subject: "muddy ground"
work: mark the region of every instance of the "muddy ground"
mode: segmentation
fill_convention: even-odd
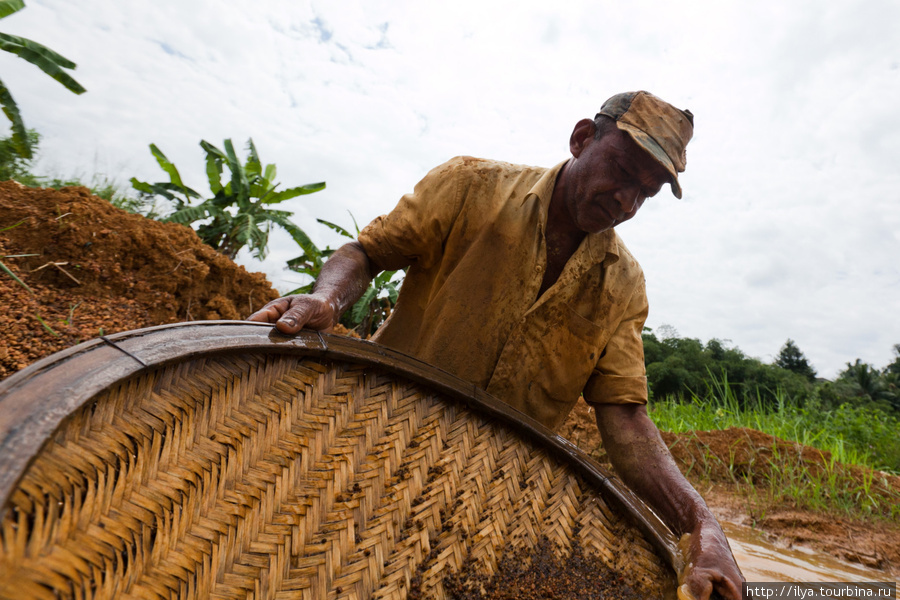
[[[101,335],[184,320],[242,319],[278,295],[262,274],[249,272],[203,244],[190,228],[175,224],[164,224],[118,210],[82,188],[67,188],[60,191],[26,188],[12,181],[0,183],[0,259],[22,282],[0,271],[0,380],[43,357]],[[884,519],[862,520],[802,510],[788,503],[772,505],[750,497],[734,480],[735,469],[708,469],[699,477],[698,460],[709,465],[710,457],[760,475],[774,451],[797,456],[815,468],[829,458],[818,452],[750,429],[663,435],[680,467],[719,517],[767,531],[785,545],[800,544],[822,550],[842,559],[900,574],[900,523]],[[562,434],[602,461],[604,457],[591,410],[581,401],[562,428]],[[900,477],[884,476],[884,484],[900,493]],[[857,468],[850,476],[864,477],[863,470]]]
[[[784,547],[803,546],[813,548],[845,561],[883,570],[895,576],[900,574],[900,521],[882,517],[864,519],[803,509],[790,500],[774,500],[766,497],[767,475],[776,456],[779,461],[798,462],[811,473],[821,472],[831,460],[828,453],[746,428],[732,428],[724,430],[682,433],[660,432],[680,469],[699,492],[719,519],[756,528],[768,534],[771,540]],[[610,466],[603,451],[592,410],[581,400],[559,431],[600,462]],[[837,464],[847,486],[854,487],[868,475],[872,482],[871,493],[891,498],[900,496],[900,477],[853,466]],[[744,482],[747,477],[753,482],[753,488]]]

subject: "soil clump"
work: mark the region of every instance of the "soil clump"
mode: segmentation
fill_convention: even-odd
[[[242,319],[279,295],[262,273],[250,273],[203,243],[191,228],[177,224],[154,221],[113,207],[109,202],[91,195],[87,188],[73,187],[57,190],[25,187],[13,181],[0,182],[0,261],[22,281],[21,285],[5,272],[0,272],[0,380],[45,356],[101,335],[187,320]]]
[[[467,560],[460,570],[449,573],[443,580],[444,591],[449,600],[547,600],[555,598],[577,600],[637,600],[644,597],[629,586],[621,575],[610,569],[598,555],[585,551],[578,534],[574,532],[571,551],[566,554],[545,537],[541,537],[535,547],[507,548],[498,562],[496,572],[492,575],[487,575],[478,568],[477,561]],[[410,600],[422,598],[414,579],[409,596]]]

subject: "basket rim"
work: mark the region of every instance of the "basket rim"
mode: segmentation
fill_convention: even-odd
[[[538,422],[458,377],[415,358],[369,341],[305,330],[293,336],[282,334],[266,323],[221,320],[188,322],[151,327],[103,336],[77,345],[40,360],[0,382],[0,521],[4,518],[10,497],[32,461],[68,416],[105,389],[142,371],[204,356],[240,352],[255,352],[338,359],[382,368],[455,398],[475,410],[501,421],[573,467],[578,474],[599,488],[605,500],[620,510],[661,553],[676,572],[680,572],[683,563],[675,535],[661,519],[619,479],[573,444]]]

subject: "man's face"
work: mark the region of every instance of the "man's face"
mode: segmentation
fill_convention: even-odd
[[[606,230],[632,218],[641,207],[646,199],[658,193],[663,185],[671,180],[669,173],[635,142],[627,133],[615,128],[597,141],[592,134],[585,137],[579,148],[572,147],[574,159],[570,164],[566,174],[566,201],[567,207],[577,227],[588,234]]]

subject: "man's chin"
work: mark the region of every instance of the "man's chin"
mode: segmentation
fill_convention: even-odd
[[[588,234],[594,234],[601,233],[608,230],[613,229],[617,223],[608,221],[604,221],[599,223],[589,223],[582,226],[581,230]]]

